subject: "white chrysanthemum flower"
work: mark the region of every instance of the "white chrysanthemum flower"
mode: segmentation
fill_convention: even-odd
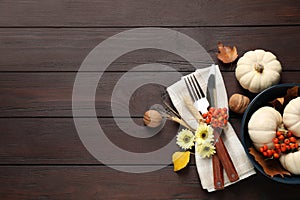
[[[208,142],[205,142],[201,144],[197,144],[196,148],[196,152],[199,153],[202,158],[211,157],[215,152],[216,154],[215,147],[212,143]]]
[[[214,139],[213,130],[210,126],[205,123],[200,123],[197,128],[195,136],[196,137],[196,141],[199,145],[200,144],[207,142],[213,142]]]
[[[181,148],[185,150],[187,149],[191,149],[194,145],[194,141],[195,137],[193,133],[189,130],[188,129],[184,129],[180,131],[177,135],[177,140],[176,144],[180,146]]]

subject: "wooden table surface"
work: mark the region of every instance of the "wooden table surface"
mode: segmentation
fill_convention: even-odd
[[[299,64],[300,52],[300,0],[254,0],[250,1],[240,0],[222,1],[192,0],[187,1],[171,0],[98,0],[85,1],[81,0],[18,0],[14,1],[2,0],[0,4],[0,199],[150,199],[297,199],[300,185],[286,185],[274,182],[259,173],[221,191],[210,193],[202,189],[197,173],[194,158],[187,168],[178,173],[174,173],[172,164],[154,172],[136,174],[122,172],[108,167],[96,159],[86,150],[77,133],[72,114],[72,91],[76,74],[83,60],[94,47],[109,37],[126,30],[141,27],[163,27],[186,34],[201,44],[220,67],[229,96],[236,92],[252,97],[256,96],[241,88],[234,75],[236,64],[224,65],[216,59],[217,42],[221,41],[226,44],[237,46],[239,55],[243,55],[246,51],[260,48],[272,51],[282,63],[283,69],[280,83],[300,83],[300,69]],[[96,110],[99,122],[109,138],[119,147],[134,152],[151,152],[164,146],[171,140],[178,129],[176,124],[168,122],[159,134],[147,139],[138,139],[127,135],[117,126],[112,115],[110,98],[115,84],[129,70],[141,64],[152,63],[161,63],[172,67],[183,74],[191,73],[195,69],[180,57],[164,51],[149,49],[144,49],[128,53],[114,61],[105,72],[96,95]],[[161,95],[165,88],[155,84],[148,84],[136,90],[130,99],[130,116],[118,116],[125,121],[134,118],[135,122],[142,125],[142,115],[152,104],[161,103]],[[239,135],[242,116],[231,113],[230,121]]]

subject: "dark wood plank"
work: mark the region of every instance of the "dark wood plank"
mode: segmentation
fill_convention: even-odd
[[[193,157],[189,167],[175,174],[171,165],[158,171],[142,174],[131,174],[113,170],[95,159],[85,148],[77,134],[72,116],[72,90],[77,70],[85,57],[96,45],[116,33],[136,27],[168,27],[186,34],[200,43],[221,67],[229,96],[236,92],[248,95],[252,98],[256,96],[242,89],[234,77],[235,64],[225,66],[216,59],[216,43],[220,41],[230,45],[237,45],[240,55],[249,50],[261,48],[274,52],[282,63],[284,68],[281,83],[300,82],[300,73],[298,63],[299,54],[300,12],[300,2],[292,0],[283,1],[277,0],[268,0],[263,2],[258,0],[248,1],[233,0],[209,1],[192,0],[186,3],[178,0],[160,1],[146,0],[136,1],[130,0],[72,1],[20,0],[14,1],[2,0],[0,6],[0,199],[159,199],[242,199],[296,199],[300,186],[279,184],[271,181],[259,174],[227,188],[223,191],[208,193],[201,188]],[[129,53],[117,59],[108,69],[99,83],[95,101],[100,124],[109,139],[117,146],[128,151],[142,153],[154,151],[166,145],[174,137],[179,127],[172,122],[167,122],[161,132],[151,138],[140,139],[129,136],[117,126],[111,110],[111,98],[113,89],[118,80],[129,70],[138,65],[148,63],[159,63],[168,65],[185,74],[193,70],[190,65],[178,56],[159,50],[148,49]],[[119,119],[132,133],[137,130],[128,123],[131,115],[139,126],[143,124],[141,116],[152,104],[161,103],[161,96],[165,88],[154,83],[139,88],[131,97],[129,105],[130,115],[121,115]],[[240,137],[241,115],[231,114],[230,122]],[[121,100],[119,104],[120,109],[127,109],[125,101]],[[120,163],[119,167],[137,167]],[[165,165],[161,162],[151,163],[155,165]],[[147,72],[140,72],[141,76],[147,76]],[[81,101],[85,107],[85,96]],[[171,155],[164,156],[171,159]]]
[[[248,1],[233,0],[229,1],[221,0],[223,1],[206,1],[192,0],[187,2],[183,2],[179,0],[165,1],[145,0],[139,1],[129,0],[125,2],[121,0],[81,1],[54,0],[49,2],[45,0],[40,1],[22,0],[15,1],[3,0],[0,5],[0,26],[12,27],[17,26],[21,27],[28,26],[46,26],[67,27],[78,26],[82,27],[91,26],[153,26],[208,26],[261,25],[270,25],[299,24],[300,20],[299,1],[287,0],[283,3],[279,0],[267,0],[262,2],[258,0]]]
[[[109,37],[128,29],[120,28],[110,29],[112,28],[94,29],[88,28],[82,29],[78,28],[66,29],[15,29],[0,29],[0,71],[77,71],[84,59],[93,48],[101,42]],[[300,26],[289,26],[284,28],[280,27],[218,27],[196,28],[182,28],[172,29],[188,35],[204,47],[213,59],[215,63],[219,64],[223,71],[233,71],[236,65],[224,65],[216,59],[217,47],[218,40],[228,45],[237,45],[239,56],[241,56],[247,51],[259,48],[273,52],[281,62],[285,70],[295,70],[299,69],[298,61],[300,45],[300,40],[298,36],[300,32]],[[147,49],[130,52],[124,55],[114,61],[105,71],[127,71],[141,64],[150,63],[159,63],[167,65],[179,71],[190,71],[194,69],[182,58],[171,53],[160,50]],[[209,63],[205,62],[199,64],[201,65]],[[104,70],[99,67],[99,72]]]
[[[300,188],[299,185],[278,184],[260,175],[255,175],[234,185],[230,186],[224,190],[211,193],[209,193],[201,188],[198,176],[195,167],[191,166],[179,173],[174,173],[171,166],[155,172],[140,174],[133,174],[116,171],[103,166],[95,167],[66,167],[62,166],[50,167],[46,166],[38,167],[31,166],[29,167],[0,167],[0,198],[13,200],[22,199],[80,199],[78,200],[87,199],[209,199],[213,200],[222,199],[226,200],[242,198],[246,200],[259,199],[296,199]]]
[[[72,117],[72,91],[76,73],[0,73],[0,117],[40,117],[49,117],[53,116],[68,117]],[[166,91],[163,86],[155,84],[148,84],[139,88],[132,94],[124,92],[124,96],[113,100],[118,103],[113,107],[119,111],[124,111],[129,110],[132,117],[142,117],[145,111],[155,104],[162,104],[162,94]],[[112,116],[111,105],[111,95],[116,83],[124,73],[104,73],[98,86],[95,99],[97,116],[102,117],[108,117]],[[228,92],[228,97],[235,93],[242,93],[253,97],[254,95],[247,92],[241,88],[235,77],[234,72],[223,72],[224,81]],[[300,72],[297,71],[293,72],[283,72],[281,82],[288,83],[299,82]],[[156,78],[156,73],[138,72],[137,76],[150,78],[149,76]],[[89,111],[90,107],[86,107],[85,96],[79,101],[85,111]],[[125,99],[128,95],[131,97],[129,103],[129,108]],[[128,117],[128,115],[120,114],[113,117]],[[92,116],[85,112],[81,116]],[[174,73],[170,72],[171,77]]]
[[[97,160],[86,150],[77,133],[73,119],[67,118],[16,118],[5,119],[0,119],[0,164],[76,164],[96,164],[100,165],[102,163]],[[99,119],[99,123],[107,137],[117,146],[127,151],[141,153],[152,152],[161,148],[169,143],[177,133],[180,127],[173,122],[167,121],[159,133],[149,138],[137,138],[130,136],[119,128],[114,120],[110,118]],[[241,119],[233,117],[230,121],[239,136],[241,123]],[[136,128],[131,126],[128,119],[120,119],[130,132],[137,132]],[[143,126],[142,118],[138,118],[133,120],[139,125]],[[171,159],[171,155],[166,153],[165,157]],[[190,163],[195,164],[193,156]],[[145,127],[145,131],[152,131]],[[159,165],[164,163],[155,163]]]
[[[0,163],[15,164],[73,164],[102,164],[91,156],[85,148],[78,135],[75,127],[73,119],[67,118],[44,118],[30,119],[0,119],[1,123],[0,129],[1,131]],[[169,143],[174,138],[180,127],[176,124],[168,121],[161,132],[149,138],[135,138],[122,131],[117,125],[113,119],[109,118],[99,119],[99,122],[104,132],[111,141],[117,146],[130,152],[142,153],[151,152],[161,148]],[[120,119],[130,132],[134,132],[138,131],[134,127],[130,127],[131,124],[129,119]],[[142,126],[144,130],[150,134],[151,130],[143,125],[142,119],[136,119],[134,120]],[[171,158],[171,155],[166,155],[166,158]],[[159,165],[164,163],[155,163]]]

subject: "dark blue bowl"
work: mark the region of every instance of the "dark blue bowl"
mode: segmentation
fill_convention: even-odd
[[[248,132],[248,122],[250,119],[253,113],[261,107],[266,106],[268,102],[269,102],[279,97],[281,97],[285,95],[287,90],[288,89],[294,86],[300,86],[300,84],[280,84],[271,87],[263,91],[256,96],[250,103],[243,116],[242,122],[241,133],[241,137],[242,143],[249,158],[256,169],[261,173],[271,179],[282,183],[291,184],[300,184],[300,175],[285,176],[284,178],[277,176],[273,177],[273,178],[266,174],[265,173],[262,168],[255,160],[251,154],[250,156],[248,149],[253,146],[253,145]]]

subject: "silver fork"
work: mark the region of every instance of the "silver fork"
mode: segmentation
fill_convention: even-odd
[[[184,77],[184,80],[187,87],[189,93],[194,102],[194,106],[195,106],[197,110],[201,112],[201,114],[207,113],[208,111],[207,109],[209,106],[210,105],[199,83],[194,74],[189,76]]]

